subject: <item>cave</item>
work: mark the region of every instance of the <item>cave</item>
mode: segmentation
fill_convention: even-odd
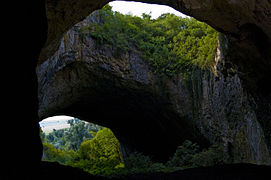
[[[2,96],[4,108],[4,117],[9,117],[7,124],[16,123],[15,130],[20,134],[20,138],[25,140],[14,144],[14,139],[18,138],[18,134],[10,136],[5,142],[9,156],[7,163],[6,161],[7,174],[10,178],[14,177],[40,177],[40,172],[53,172],[58,168],[62,173],[69,172],[75,176],[84,178],[88,177],[75,170],[59,166],[45,165],[41,163],[42,146],[40,140],[38,123],[39,119],[38,112],[38,86],[36,74],[36,66],[41,64],[54,53],[59,44],[62,34],[93,11],[102,7],[110,1],[81,0],[77,1],[73,0],[68,2],[64,1],[46,0],[31,2],[20,2],[14,8],[14,4],[7,4],[11,14],[15,14],[23,20],[22,25],[14,24],[14,17],[10,16],[5,16],[6,24],[5,33],[9,35],[5,42],[5,53],[11,57],[11,60],[5,60],[3,67],[10,68],[1,70],[4,86]],[[190,16],[207,23],[225,35],[225,41],[228,43],[224,50],[226,56],[228,50],[230,55],[225,57],[225,63],[226,71],[232,67],[237,67],[240,71],[240,79],[249,94],[252,98],[257,118],[265,134],[265,141],[270,152],[271,141],[270,124],[270,114],[271,110],[270,101],[271,96],[270,89],[264,84],[268,82],[270,75],[270,38],[271,38],[270,15],[271,4],[267,1],[211,1],[180,1],[142,0],[142,2],[165,4],[170,6]],[[70,116],[69,112],[79,112],[87,119],[87,115],[84,114],[84,99],[73,106],[61,109],[60,113],[65,113]],[[154,102],[156,111],[159,115],[158,119],[164,116],[171,116],[172,112],[169,111],[165,114],[160,114],[159,110],[164,108],[165,100],[154,98],[149,101]],[[137,116],[140,109],[131,112],[128,105],[126,113],[122,117],[113,114],[123,110],[117,109],[113,112],[111,108],[105,107],[107,111],[111,111],[115,119]],[[123,97],[124,103],[130,103],[128,97],[134,95],[124,89],[115,89]],[[141,98],[139,103],[143,105],[146,97],[154,97],[147,92],[138,92],[137,96]],[[93,110],[98,116],[103,115],[105,120],[108,116],[95,106]],[[263,173],[271,168],[264,167],[256,169]],[[161,124],[154,124],[159,128],[164,128],[165,124],[161,118]],[[108,81],[105,74],[103,88],[107,88]],[[118,127],[111,127],[118,137]],[[186,136],[192,137],[197,137],[197,135],[185,133]],[[18,48],[14,49],[14,42],[18,42]],[[109,98],[103,101],[116,102]],[[246,169],[247,166],[237,166],[241,169]],[[122,141],[135,141],[128,138]],[[256,73],[256,76],[251,75],[251,71]],[[129,134],[133,132],[120,132],[120,134],[125,133]],[[149,119],[148,113],[143,115]],[[248,48],[250,51],[255,53],[248,53]],[[100,105],[105,104],[101,100]],[[151,133],[149,139],[153,138]],[[175,135],[176,131],[171,131]],[[57,177],[61,177],[59,172]],[[236,52],[237,47],[240,51]],[[197,141],[205,141],[200,139]],[[137,147],[141,149],[145,147]]]
[[[99,22],[98,16],[99,12],[95,12],[83,21],[77,24],[61,38],[57,52],[36,68],[38,77],[39,117],[44,118],[54,115],[61,114],[65,114],[78,117],[87,121],[103,125],[111,128],[123,145],[132,151],[137,151],[149,155],[155,160],[163,162],[167,161],[174,153],[177,147],[182,144],[185,140],[190,140],[197,143],[202,147],[207,147],[211,144],[207,139],[199,134],[196,126],[192,123],[193,119],[186,114],[179,115],[174,108],[174,104],[168,97],[171,91],[171,86],[167,87],[167,80],[161,80],[155,76],[148,65],[142,59],[139,54],[133,53],[128,54],[131,58],[118,58],[105,47],[96,48],[96,42],[90,38],[84,37],[80,28],[83,28],[85,23],[92,20]]]
[[[115,77],[110,73],[106,71],[101,71],[98,67],[91,71],[88,68],[88,64],[81,62],[76,62],[70,63],[66,66],[64,65],[62,70],[54,74],[52,80],[45,75],[45,81],[39,80],[45,84],[40,88],[39,93],[40,104],[39,113],[40,117],[44,118],[50,116],[60,114],[65,114],[71,116],[75,116],[81,119],[108,127],[115,133],[120,142],[133,151],[143,152],[151,156],[158,161],[166,161],[175,151],[177,146],[182,144],[185,140],[189,139],[199,144],[203,147],[209,147],[209,142],[203,137],[201,138],[196,129],[189,121],[191,119],[180,116],[171,108],[171,102],[159,93],[154,91],[151,87],[129,79],[126,80],[119,77]]]

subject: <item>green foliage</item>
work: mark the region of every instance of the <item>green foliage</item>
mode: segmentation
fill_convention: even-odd
[[[150,157],[137,152],[132,152],[134,153],[129,154],[129,156],[124,159],[124,162],[126,170],[130,173],[146,172],[152,164]]]
[[[107,6],[99,12],[98,20],[93,22],[88,25],[81,27],[81,34],[90,36],[96,40],[98,44],[112,47],[114,53],[117,57],[122,53],[136,49],[142,53],[142,58],[149,63],[155,73],[159,75],[163,75],[172,76],[178,73],[190,71],[192,68],[199,67],[202,69],[207,69],[212,70],[213,66],[218,34],[214,29],[207,25],[192,18],[184,18],[178,17],[172,14],[163,14],[158,19],[151,20],[151,14],[143,14],[143,18],[129,15],[125,15],[112,11],[110,6]]]
[[[93,138],[92,133],[94,134],[96,132],[103,127],[91,123],[87,123],[76,118],[74,119],[70,120],[69,119],[68,124],[70,124],[70,128],[66,129],[62,129],[56,130],[55,129],[47,135],[45,133],[41,132],[42,141],[48,143],[52,144],[57,148],[61,149],[77,151],[83,141],[89,139]]]
[[[69,129],[65,130],[64,129],[58,130],[54,130],[51,134],[47,135],[41,131],[41,137],[43,141],[43,161],[54,161],[58,162],[62,164],[80,168],[92,174],[105,175],[109,176],[109,175],[117,173],[120,169],[124,168],[122,157],[120,150],[120,145],[117,139],[111,130],[107,128],[102,128],[96,125],[90,124],[90,126],[84,122],[77,119],[75,119],[68,122],[71,125]],[[76,138],[71,138],[68,142],[61,144],[64,146],[60,146],[58,138],[63,140],[68,139],[67,133],[74,136],[79,136]],[[78,142],[73,141],[80,141],[79,148],[75,150],[67,148],[69,144],[77,144]],[[88,131],[89,129],[92,137],[89,139],[82,135],[82,132]],[[81,135],[77,135],[74,133],[81,133]],[[85,141],[81,142],[82,138]]]
[[[212,146],[208,148],[208,149],[194,155],[192,162],[193,162],[193,166],[197,167],[202,166],[212,166],[220,164],[224,164],[227,163],[227,160],[224,155],[223,151],[221,147],[217,145],[212,145]]]
[[[206,150],[200,150],[200,146],[188,140],[186,140],[182,145],[177,148],[175,153],[172,158],[169,159],[167,163],[163,164],[164,163],[153,162],[150,157],[137,152],[132,153],[124,159],[125,168],[118,169],[118,171],[115,171],[115,175],[119,176],[123,175],[140,173],[159,172],[172,172],[178,170],[182,170],[187,168],[191,168],[203,166],[210,166],[227,163],[224,157],[224,154],[221,147],[217,145],[212,145]]]
[[[80,168],[92,174],[110,177],[118,177],[123,175],[139,173],[160,172],[170,172],[187,168],[203,166],[210,166],[227,163],[222,148],[217,145],[212,145],[206,150],[202,150],[197,144],[190,141],[184,141],[182,145],[177,147],[175,154],[165,164],[152,161],[150,157],[137,152],[131,153],[123,160],[120,148],[120,144],[119,142],[110,129],[91,124],[84,124],[77,119],[68,122],[71,124],[70,129],[55,130],[47,135],[41,131],[41,138],[43,141],[43,161],[56,161],[62,164]],[[73,148],[69,149],[66,142],[68,139],[67,133],[73,134],[73,136],[78,136],[74,133],[80,133],[89,131],[87,135],[90,138],[83,137],[79,134],[78,138],[71,138],[70,141],[79,141],[83,140],[80,144],[78,149],[74,150]],[[69,142],[68,144],[73,144],[73,142]]]
[[[154,172],[167,171],[167,167],[162,163],[160,163],[152,162],[150,157],[148,156],[146,156],[140,153],[135,152],[135,153],[130,154],[124,161],[125,167],[128,171],[130,173],[139,173]]]
[[[186,140],[182,145],[178,147],[173,157],[167,162],[167,166],[174,168],[178,167],[183,168],[195,167],[206,166],[212,166],[220,164],[224,164],[228,162],[224,156],[224,153],[221,146],[217,145],[213,145],[211,146],[206,150],[204,150],[200,151],[200,147],[196,144],[191,142],[191,141]]]
[[[56,148],[54,145],[44,142],[43,145],[44,149],[43,158],[44,161],[56,161],[62,164],[80,168],[92,174],[110,177],[117,177],[125,175],[140,173],[159,172],[170,172],[187,168],[203,166],[209,166],[226,163],[223,152],[221,147],[217,145],[213,145],[206,150],[200,150],[200,148],[197,144],[187,140],[180,146],[176,150],[175,154],[165,164],[152,161],[150,157],[137,152],[130,153],[124,160],[122,157],[120,149],[120,145],[118,141],[111,130],[107,128],[103,128],[98,131],[93,131],[93,138],[89,140],[84,140],[77,151]],[[54,132],[55,136],[61,136],[62,132]],[[42,131],[40,135],[44,138]]]
[[[56,148],[51,144],[47,143],[43,143],[43,155],[42,160],[45,161],[54,161],[58,162],[62,164],[68,164],[72,161],[74,156],[75,156],[75,152],[73,151],[69,151]]]
[[[107,128],[103,128],[102,130],[98,131],[96,135],[93,139],[86,141],[83,142],[80,147],[78,151],[77,156],[78,161],[74,161],[72,165],[72,166],[81,168],[90,173],[93,174],[108,175],[115,171],[114,170],[118,168],[123,167],[122,158],[120,150],[120,145],[118,141],[111,130]]]
[[[186,140],[182,145],[178,147],[174,155],[167,163],[168,166],[171,167],[188,167],[193,165],[193,158],[198,152],[199,154],[199,147],[197,144],[193,143],[190,141]]]
[[[83,141],[83,140],[92,138],[92,136],[90,132],[93,128],[94,125],[92,123],[92,127],[89,123],[86,124],[85,122],[75,118],[75,119],[70,120],[69,119],[68,124],[70,124],[70,128],[66,131],[65,132],[64,137],[64,141],[66,142],[65,146],[66,146],[65,148],[70,150],[70,149],[75,151],[78,150],[78,149]],[[95,127],[94,127],[95,129],[97,128]]]

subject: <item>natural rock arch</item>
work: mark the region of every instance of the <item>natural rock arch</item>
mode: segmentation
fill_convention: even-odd
[[[144,2],[162,4],[168,5],[184,13],[206,22],[226,35],[224,42],[221,42],[220,51],[223,51],[223,67],[220,67],[220,71],[225,71],[223,76],[228,76],[228,70],[232,68],[240,72],[238,76],[241,78],[241,87],[246,89],[245,93],[255,95],[254,98],[263,99],[264,96],[269,98],[270,88],[264,85],[270,74],[270,61],[268,56],[270,48],[270,40],[271,35],[268,30],[270,25],[258,20],[260,19],[268,21],[268,17],[267,13],[269,4],[263,2],[259,3],[248,1],[223,1],[218,3],[217,1],[195,1],[142,1]],[[128,100],[130,96],[134,96],[140,99],[137,104],[149,104],[146,102],[152,102],[153,112],[161,112],[162,108],[167,114],[174,114],[174,112],[166,112],[167,106],[159,105],[155,108],[154,104],[172,104],[171,100],[164,100],[163,97],[154,95],[155,91],[140,87],[136,85],[131,85],[135,89],[139,89],[138,94],[134,94],[128,91],[119,91],[119,88],[127,88],[127,86],[120,85],[116,90],[115,98],[110,100],[114,95],[110,96],[108,95],[102,103],[97,100],[92,101],[93,97],[84,91],[71,97],[64,97],[59,101],[49,95],[51,91],[49,87],[49,94],[46,92],[44,97],[51,97],[51,105],[45,98],[45,106],[54,106],[59,109],[67,113],[77,112],[87,118],[91,118],[87,114],[87,107],[92,107],[90,102],[94,103],[93,112],[101,112],[94,116],[97,120],[98,114],[102,113],[102,104],[111,104],[111,107],[120,107],[123,106],[112,102],[122,98],[116,94],[126,94],[123,104],[133,104],[133,102]],[[48,33],[48,37],[47,42],[40,56],[39,65],[49,56],[56,51],[59,44],[61,35],[74,24],[94,10],[101,7],[109,1],[99,1],[99,3],[95,3],[91,1],[81,1],[71,2],[63,6],[62,1],[57,3],[54,1],[47,1]],[[83,82],[79,83],[78,77],[82,78],[87,76],[89,81],[92,78],[84,74],[84,69],[91,71],[91,75],[97,77],[98,79],[102,77],[101,82],[104,80],[104,75],[99,75],[99,70],[91,70],[83,64],[77,64],[73,67],[58,73],[72,72],[74,69],[76,72],[66,75],[60,75],[60,77],[69,77],[74,78],[65,85],[66,88],[77,89],[70,86],[79,86],[83,84],[92,84],[96,81]],[[169,137],[177,137],[174,141],[180,141],[187,136],[196,139],[202,136],[197,135],[197,130],[190,133],[184,128],[179,128],[179,130],[187,133],[178,133],[178,128],[176,128],[175,133],[170,134]],[[164,126],[170,128],[174,127],[161,122],[165,119],[171,119],[163,115],[151,117],[150,113],[147,117],[153,122],[160,117],[157,124],[162,123],[158,126]],[[126,117],[137,117],[131,122],[136,122],[136,118],[141,119],[146,115],[140,116],[137,115],[143,112],[138,109],[138,112],[134,113],[127,111]],[[92,91],[96,87],[84,88],[98,97],[105,96],[106,92],[97,92],[102,90]],[[69,99],[74,102],[65,109],[53,104],[67,101]],[[100,89],[108,89],[106,84],[114,84],[109,76],[103,84],[99,84]],[[261,124],[265,124],[264,130],[268,132],[268,117],[257,119]],[[112,119],[117,119],[122,114],[121,111],[115,110],[115,114]],[[173,120],[172,124],[177,124],[173,121],[182,122],[188,127],[189,121]],[[181,118],[192,115],[183,115],[169,116],[172,120],[175,117]],[[270,103],[268,101],[258,103],[259,107]],[[60,90],[55,96],[59,94],[67,95],[68,93]],[[91,101],[83,101],[84,97],[92,97]],[[109,107],[104,109],[114,115],[113,111]],[[150,133],[149,138],[152,134],[156,137],[159,133],[158,129],[156,133]],[[101,118],[106,122],[110,115]],[[44,71],[54,71],[55,66]],[[192,125],[189,129],[202,128]],[[125,84],[132,84],[137,82],[132,82],[128,80]],[[270,140],[269,135],[266,134],[267,138],[267,145]],[[77,10],[83,3],[84,9]],[[133,132],[128,136],[126,131],[126,137],[132,137]],[[39,76],[46,78],[44,74],[40,73]],[[254,113],[261,114],[256,108]],[[122,126],[118,122],[116,128],[121,132],[117,126]],[[148,128],[155,124],[150,122]],[[63,80],[57,80],[56,83],[63,82]],[[148,122],[144,117],[142,122]],[[197,142],[204,142],[200,138]],[[53,62],[50,64],[56,64],[60,62]],[[154,99],[149,99],[146,97],[154,97]],[[157,147],[153,146],[154,149],[158,149],[158,142]],[[149,110],[148,105],[144,107]],[[95,109],[96,105],[101,107]],[[58,91],[62,87],[57,87]],[[111,121],[111,126],[115,125]],[[135,141],[135,139],[130,139],[130,141]],[[44,65],[47,66],[50,61]],[[66,67],[65,62],[64,65],[59,65]],[[134,110],[138,108],[129,108]],[[125,122],[125,119],[119,122]],[[45,107],[45,111],[49,110]],[[229,142],[234,143],[230,139]],[[57,60],[57,57],[52,58]],[[148,92],[143,92],[147,89]],[[188,104],[182,106],[189,106]],[[164,140],[168,141],[170,138]],[[245,61],[250,63],[244,63]],[[227,144],[226,140],[224,143]],[[176,142],[174,144],[176,146]]]
[[[270,71],[271,63],[270,59],[271,33],[270,13],[271,5],[269,1],[244,0],[240,1],[234,0],[215,1],[215,0],[161,0],[139,0],[139,2],[152,3],[167,5],[185,14],[193,17],[201,21],[205,22],[226,35],[228,52],[227,58],[230,59],[225,63],[231,66],[236,66],[239,71],[243,74],[242,79],[244,79],[253,84],[254,91],[256,90],[269,92],[270,88],[264,87],[264,83],[270,75]],[[47,40],[41,52],[38,63],[40,64],[53,54],[57,49],[61,38],[64,32],[65,32],[78,22],[82,20],[93,11],[102,7],[110,1],[106,0],[99,1],[93,0],[72,0],[68,2],[64,0],[57,1],[55,0],[47,0],[45,2],[48,26]]]
[[[216,29],[231,37],[240,38],[242,31],[241,27],[247,24],[253,24],[259,28],[269,39],[271,38],[270,27],[271,29],[269,13],[271,6],[267,1],[243,0],[242,1],[232,0],[217,1],[211,0],[165,0],[140,0],[137,2],[153,3],[158,4],[167,5],[185,14],[193,17],[210,25]],[[45,60],[44,58],[53,54],[57,47],[55,46],[60,39],[63,33],[82,20],[93,11],[102,7],[111,1],[107,0],[98,1],[94,0],[80,0],[78,1],[74,0],[67,2],[64,0],[59,1],[53,0],[48,0],[46,3],[48,26],[48,36],[46,44],[41,56],[39,63]]]
[[[20,3],[21,7],[17,9],[24,21],[25,28],[20,32],[25,35],[18,38],[20,41],[25,42],[30,46],[21,47],[16,54],[13,53],[14,49],[8,46],[8,52],[16,58],[24,61],[16,60],[17,65],[15,68],[12,60],[7,62],[7,67],[14,67],[14,75],[6,78],[7,89],[4,94],[12,97],[12,101],[17,102],[17,106],[22,110],[22,114],[14,114],[13,120],[18,123],[17,132],[24,130],[21,138],[29,140],[19,145],[33,147],[26,150],[22,149],[21,154],[25,154],[25,156],[18,155],[14,156],[14,154],[18,154],[15,145],[11,144],[12,163],[16,162],[18,167],[22,167],[25,162],[32,162],[31,167],[35,167],[39,162],[41,154],[41,148],[38,136],[37,98],[37,90],[36,76],[34,71],[41,48],[44,47],[40,56],[38,65],[40,64],[49,56],[56,50],[61,35],[76,23],[81,20],[94,10],[100,8],[110,1],[79,0],[65,1],[48,0],[40,1]],[[231,51],[227,52],[236,52],[236,48],[240,49],[238,54],[227,57],[225,65],[235,65],[236,60],[240,61],[236,64],[243,70],[245,75],[241,77],[242,83],[247,84],[252,80],[252,89],[248,89],[254,96],[255,104],[257,110],[256,114],[265,132],[269,140],[265,140],[270,144],[270,88],[262,86],[264,81],[270,77],[270,56],[266,57],[264,53],[268,52],[268,48],[261,52],[260,46],[269,47],[271,35],[270,11],[271,7],[271,3],[268,1],[244,0],[240,1],[230,0],[219,1],[209,0],[201,1],[197,0],[189,1],[184,0],[166,1],[150,1],[143,1],[144,2],[162,4],[166,4],[182,12],[205,22],[227,35],[228,46]],[[258,45],[255,41],[255,36],[248,35],[256,33],[265,39],[263,44]],[[252,78],[251,73],[246,71],[249,69],[255,69],[252,67],[260,67],[261,72],[256,72],[256,79]],[[256,52],[257,56],[249,57],[249,64],[245,61],[248,57],[246,47]],[[5,106],[6,116],[8,111],[13,110],[13,107]],[[46,4],[47,8],[47,18],[44,8]],[[28,118],[22,122],[21,118],[22,116]],[[265,66],[259,66],[258,62],[262,62]],[[24,81],[16,81],[18,77]],[[9,101],[4,101],[5,104],[9,104],[10,98]],[[258,77],[262,83],[258,84]],[[29,106],[24,106],[27,101]],[[47,39],[45,46],[44,46],[45,39]],[[23,87],[18,91],[18,87]],[[19,82],[14,84],[14,81]],[[250,68],[246,65],[252,66]]]

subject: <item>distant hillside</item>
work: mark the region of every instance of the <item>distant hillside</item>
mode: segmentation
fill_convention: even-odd
[[[56,130],[65,128],[69,128],[71,126],[66,122],[70,119],[74,119],[71,117],[70,118],[66,116],[62,117],[64,116],[59,116],[59,118],[55,117],[53,118],[49,118],[44,120],[39,123],[41,128],[43,132],[48,133],[52,131],[54,130],[52,129],[56,129]]]

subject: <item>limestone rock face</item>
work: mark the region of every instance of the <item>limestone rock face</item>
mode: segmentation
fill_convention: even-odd
[[[223,0],[219,1],[213,0],[137,0],[141,2],[161,4],[170,6],[183,13],[205,22],[212,26],[216,29],[230,36],[240,39],[245,26],[248,25],[253,25],[261,30],[268,38],[270,41],[271,35],[271,18],[270,16],[271,2],[266,0],[262,1],[250,0]],[[71,0],[67,2],[66,0],[46,0],[46,4],[48,24],[48,37],[47,42],[40,56],[39,64],[40,64],[53,54],[57,50],[61,38],[64,32],[65,32],[88,15],[95,10],[100,8],[111,1],[109,0]]]
[[[186,90],[180,83],[178,88],[181,96],[185,97],[186,101],[190,101],[189,105],[185,112],[191,114],[194,122],[203,136],[207,138],[212,143],[219,142],[223,144],[229,155],[233,157],[234,162],[239,162],[262,163],[270,164],[270,157],[267,143],[268,139],[264,132],[257,116],[257,104],[253,98],[244,87],[238,73],[235,72],[221,73],[226,67],[222,66],[225,62],[224,52],[219,45],[216,59],[217,63],[217,74],[209,72],[194,72],[192,79],[186,84],[190,84],[190,90]],[[178,101],[178,107],[187,105],[182,102],[184,101]],[[183,92],[187,91],[189,96]],[[177,96],[172,96],[176,99]]]
[[[221,144],[225,153],[235,162],[249,162],[259,164],[271,164],[270,153],[270,139],[268,127],[268,118],[270,118],[270,100],[265,101],[261,94],[254,96],[246,88],[237,70],[227,66],[229,60],[228,53],[231,46],[229,40],[221,38],[216,57],[216,73],[199,70],[192,73],[191,78],[185,79],[180,75],[171,79],[156,76],[148,65],[141,59],[140,52],[133,50],[128,53],[123,53],[119,56],[115,57],[113,47],[97,45],[92,38],[80,35],[79,27],[95,19],[88,18],[79,23],[62,36],[57,52],[37,67],[37,72],[39,84],[39,115],[41,119],[52,115],[61,114],[70,115],[111,128],[122,143],[128,146],[148,154],[158,159],[167,159],[185,139],[193,140],[204,146],[215,143]],[[189,6],[197,9],[200,4],[194,3]],[[268,106],[264,109],[258,110],[263,106]]]

